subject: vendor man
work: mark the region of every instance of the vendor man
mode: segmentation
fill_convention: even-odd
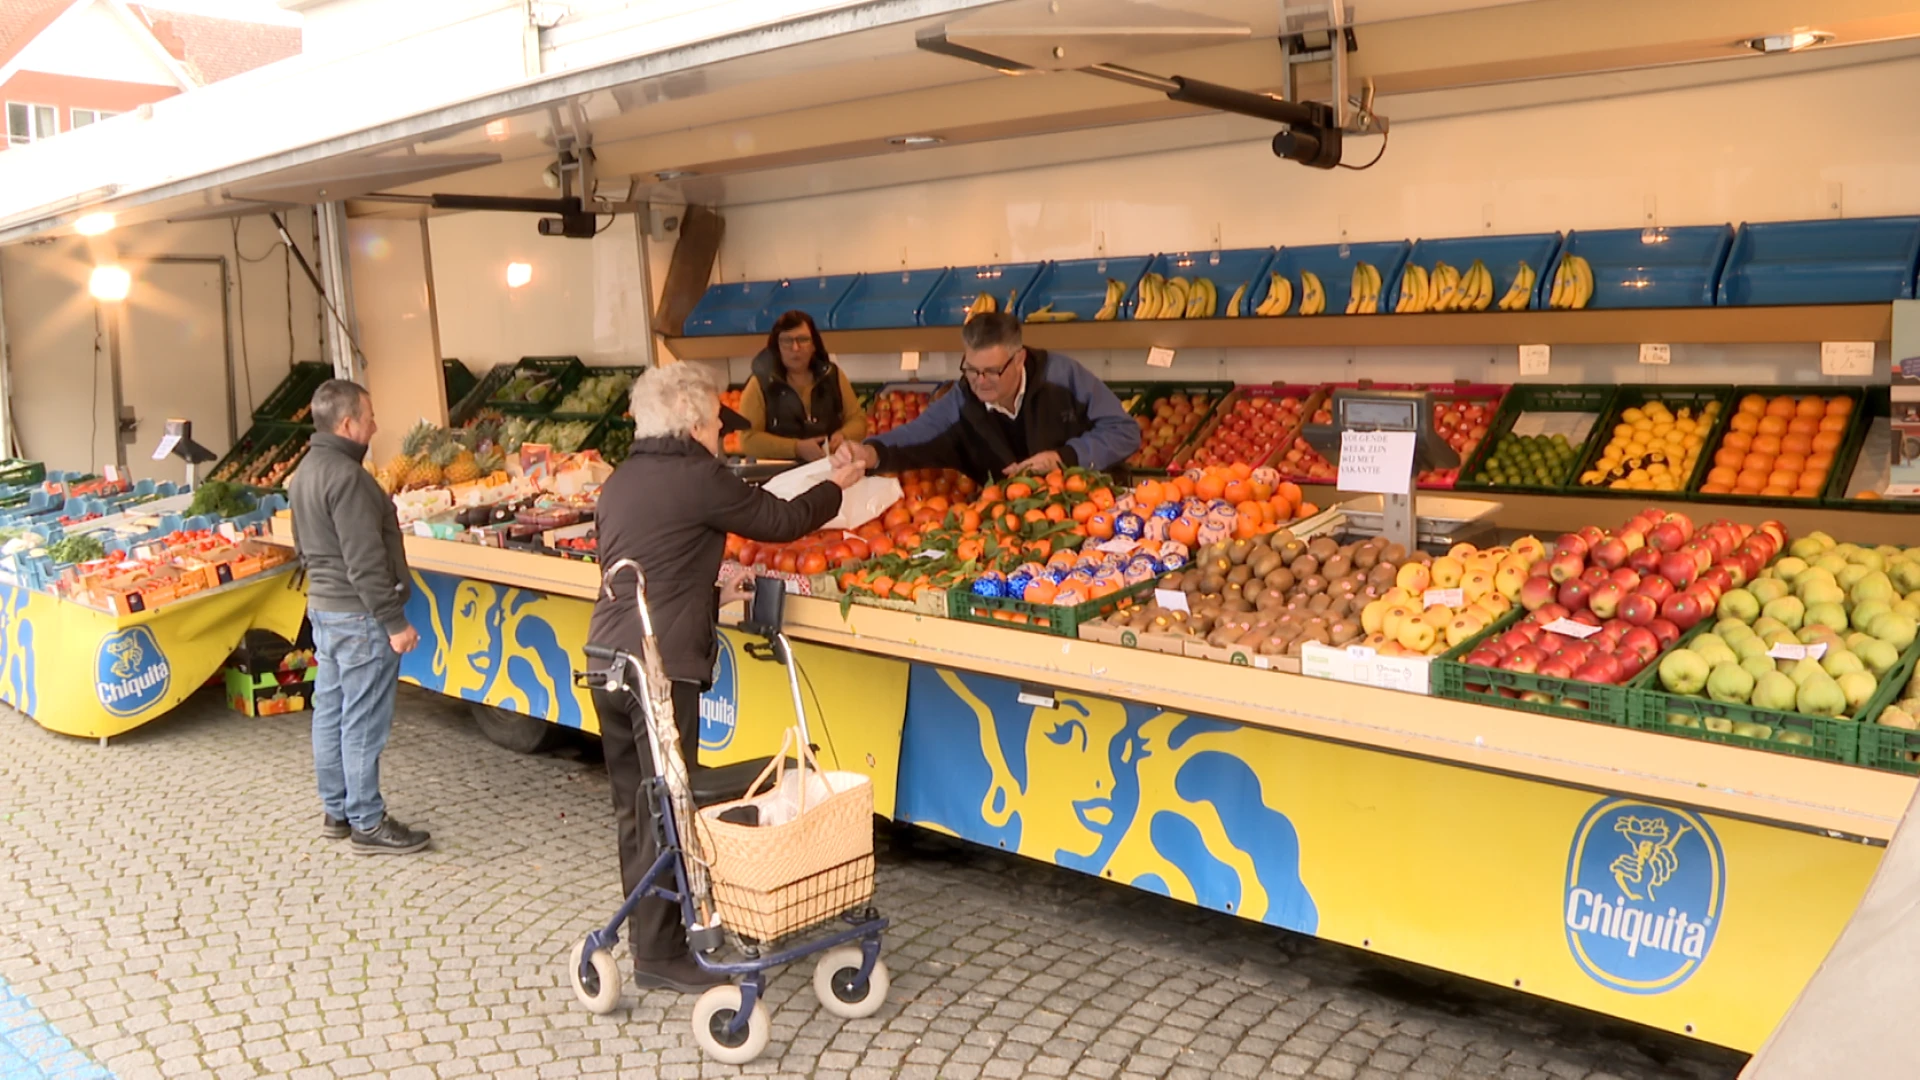
[[[1127,459],[1141,446],[1140,428],[1100,379],[1072,358],[1023,346],[1020,323],[1006,312],[973,316],[962,329],[961,386],[931,403],[923,414],[907,424],[846,448],[871,470],[889,472],[921,468],[952,468],[984,481],[999,475],[1044,474],[1056,468],[1079,466],[1106,472]]]

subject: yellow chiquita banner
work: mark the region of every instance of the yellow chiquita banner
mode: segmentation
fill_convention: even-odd
[[[0,585],[0,698],[54,732],[92,738],[119,735],[161,716],[200,688],[222,667],[249,629],[260,628],[291,638],[298,634],[306,603],[290,567],[168,604],[154,611],[120,617],[27,589]]]
[[[598,733],[599,727],[589,691],[574,685],[573,674],[583,659],[592,607],[589,601],[446,574],[416,571],[407,617],[422,634],[422,647],[403,657],[401,678],[439,693]],[[873,779],[877,812],[891,813],[908,676],[905,663],[797,643],[803,695],[823,766],[864,773]],[[711,766],[771,755],[778,750],[784,728],[793,723],[792,693],[781,665],[751,658],[745,647],[755,638],[725,630],[711,687],[701,698],[701,761]]]

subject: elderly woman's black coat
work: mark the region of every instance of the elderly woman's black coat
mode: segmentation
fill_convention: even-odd
[[[789,502],[740,480],[695,439],[678,437],[640,439],[601,489],[597,506],[597,558],[604,569],[628,557],[639,563],[648,578],[647,599],[668,678],[708,684],[716,661],[718,600],[716,584],[728,532],[758,541],[783,542],[800,538],[831,520],[841,507],[841,490],[826,480]],[[633,577],[623,573],[614,580],[615,596],[598,598],[589,627],[589,641],[639,654],[643,647],[641,626],[633,604]]]

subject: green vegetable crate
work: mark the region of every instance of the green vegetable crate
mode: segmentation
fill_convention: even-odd
[[[477,379],[460,360],[446,357],[442,362],[445,402],[450,410],[477,386]]]
[[[1657,662],[1628,683],[1631,728],[1663,734],[1849,764],[1859,761],[1861,736],[1906,683],[1900,672],[1911,672],[1920,651],[1920,641],[1909,647],[1853,720],[1843,720],[1800,713],[1768,710],[1737,702],[1726,702],[1669,693],[1660,687]],[[1764,725],[1774,733],[1768,738],[1707,729],[1708,721]],[[1712,627],[1704,621],[1684,635],[1675,648],[1683,648]],[[1670,718],[1678,716],[1699,721],[1698,727],[1673,724]],[[1780,738],[1791,733],[1791,741]]]
[[[1671,498],[1678,493],[1654,492],[1610,487],[1605,482],[1590,485],[1582,482],[1581,477],[1598,466],[1617,426],[1625,422],[1623,413],[1658,401],[1676,414],[1683,408],[1691,410],[1693,416],[1699,417],[1708,404],[1718,402],[1721,411],[1702,433],[1702,449],[1694,466],[1683,479],[1680,492],[1695,491],[1712,468],[1712,448],[1716,446],[1729,421],[1736,400],[1731,387],[1701,385],[1679,386],[1635,385],[1619,387],[1603,421],[1596,428],[1569,484],[1570,490],[1584,496],[1647,499]]]
[[[1080,624],[1120,609],[1152,595],[1159,579],[1153,578],[1126,587],[1104,597],[1071,606],[1035,603],[1002,598],[984,597],[974,594],[969,580],[947,591],[949,619],[999,625],[1013,625],[1057,636],[1078,638]]]
[[[292,365],[289,375],[254,409],[253,418],[258,423],[297,423],[311,426],[310,403],[313,394],[320,384],[333,377],[333,370],[330,365],[318,362],[300,362]]]
[[[1911,774],[1920,774],[1920,731],[1884,726],[1875,721],[1860,724],[1857,763],[1866,767]],[[1908,685],[1917,666],[1916,649],[1909,649],[1898,666],[1890,671],[1884,690],[1890,685],[1894,690],[1880,705],[1880,711],[1875,713],[1876,720],[1892,702],[1900,698],[1901,689]]]
[[[485,407],[516,415],[547,415],[578,383],[586,370],[577,357],[524,357],[514,365],[506,379],[495,387],[485,401]],[[535,399],[522,396],[544,379],[548,388]]]
[[[1513,385],[1471,460],[1462,467],[1455,490],[1519,493],[1559,493],[1575,482],[1586,442],[1594,437],[1602,420],[1612,412],[1616,387],[1604,385]],[[1533,464],[1540,470],[1529,476],[1495,467],[1495,463],[1509,460],[1501,456],[1502,444],[1512,435],[1548,438],[1560,434],[1572,450],[1562,465],[1522,458],[1522,464]]]
[[[569,394],[575,393],[593,379],[617,376],[624,377],[628,385],[609,400],[605,407],[597,411],[587,412],[562,408],[571,403],[564,399],[556,401],[549,419],[560,421],[583,421],[598,422],[609,417],[618,417],[626,413],[630,398],[631,383],[645,368],[637,366],[585,368],[581,378]]]
[[[1465,664],[1463,658],[1483,643],[1509,630],[1529,613],[1517,606],[1486,630],[1434,659],[1430,665],[1432,694],[1444,698],[1582,721],[1625,726],[1629,723],[1628,696],[1626,687],[1544,676]],[[1542,694],[1550,700],[1526,700],[1522,694]]]

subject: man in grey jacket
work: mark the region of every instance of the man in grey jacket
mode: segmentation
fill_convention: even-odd
[[[333,379],[317,387],[310,406],[316,434],[289,484],[296,548],[307,572],[309,609],[318,660],[312,734],[316,773],[323,809],[322,835],[336,839],[351,836],[351,851],[364,854],[407,854],[427,848],[430,836],[386,814],[379,786],[379,759],[390,734],[401,654],[417,646],[419,637],[404,615],[411,581],[394,505],[363,465],[377,427],[370,394],[353,381]]]

